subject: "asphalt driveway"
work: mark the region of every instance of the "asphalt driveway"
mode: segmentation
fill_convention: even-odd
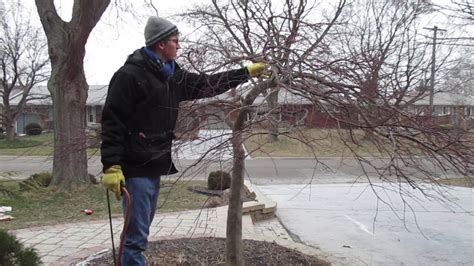
[[[445,197],[437,199],[439,195],[433,188],[427,187],[425,192],[435,198],[425,198],[419,190],[408,189],[405,193],[411,193],[410,197],[406,194],[402,199],[397,187],[377,187],[373,190],[366,184],[293,185],[263,185],[258,187],[265,195],[277,202],[277,215],[284,226],[305,244],[313,246],[341,258],[347,258],[350,264],[393,265],[474,265],[474,194],[471,188],[450,188],[441,190]]]

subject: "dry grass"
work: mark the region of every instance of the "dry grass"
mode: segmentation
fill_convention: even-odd
[[[53,187],[48,187],[33,191],[20,191],[18,182],[9,181],[0,183],[1,188],[5,188],[14,193],[14,196],[4,193],[0,193],[0,206],[11,206],[14,211],[6,213],[15,217],[14,221],[4,222],[0,222],[1,228],[9,230],[28,227],[91,220],[104,219],[108,217],[106,195],[105,189],[99,185],[92,185],[81,187],[72,192],[63,192]],[[208,197],[200,194],[189,192],[187,186],[205,186],[205,181],[192,181],[184,182],[180,181],[172,185],[163,181],[158,204],[158,213],[170,212],[201,208]],[[116,200],[114,195],[111,192],[110,197],[113,216],[121,216],[121,207],[120,202]],[[86,209],[91,209],[95,212],[89,216],[80,211]]]
[[[438,182],[445,185],[462,187],[473,188],[474,188],[474,177],[467,177],[465,178],[450,178],[438,180]]]
[[[267,134],[263,131],[256,131],[248,135],[245,144],[247,151],[254,157],[266,157],[270,156],[277,157],[303,157],[326,156],[354,156],[354,153],[365,156],[379,156],[383,154],[376,145],[369,141],[365,141],[363,133],[359,131],[354,131],[352,138],[345,130],[329,129],[303,129],[280,135],[277,142],[270,143]],[[356,140],[357,144],[352,141],[352,139]]]
[[[54,148],[54,137],[53,133],[44,133],[34,136],[25,136],[17,137],[14,142],[9,142],[4,139],[0,140],[0,155],[15,156],[52,156]],[[100,156],[100,149],[91,147],[87,149],[88,156],[97,155],[95,156]]]

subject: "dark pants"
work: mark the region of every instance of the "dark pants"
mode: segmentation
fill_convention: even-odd
[[[145,265],[145,260],[142,252],[146,250],[148,241],[149,229],[154,217],[155,212],[160,188],[160,178],[140,177],[126,178],[126,187],[131,196],[131,206],[130,221],[126,232],[124,250],[121,260],[121,265],[125,266],[138,265]],[[122,204],[125,213],[126,206],[125,197],[123,197]]]

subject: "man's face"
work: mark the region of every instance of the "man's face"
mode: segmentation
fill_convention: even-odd
[[[174,34],[169,37],[164,41],[159,43],[158,46],[158,51],[157,51],[160,55],[162,60],[167,61],[174,60],[177,56],[177,50],[180,49],[179,39],[179,35],[178,34]]]

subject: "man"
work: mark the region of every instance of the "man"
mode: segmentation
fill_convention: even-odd
[[[103,185],[116,194],[117,200],[121,198],[120,185],[125,186],[131,195],[131,218],[126,234],[124,253],[121,259],[122,265],[144,265],[145,261],[142,253],[146,248],[149,229],[154,216],[160,187],[160,176],[177,173],[171,158],[171,148],[178,111],[179,102],[182,101],[214,96],[224,92],[246,81],[251,77],[259,75],[266,69],[266,63],[256,63],[240,69],[209,75],[191,73],[181,69],[174,60],[180,47],[178,28],[168,20],[158,17],[149,17],[144,32],[146,45],[129,56],[124,65],[112,77],[102,115],[102,139],[101,152],[104,175],[102,181]]]

